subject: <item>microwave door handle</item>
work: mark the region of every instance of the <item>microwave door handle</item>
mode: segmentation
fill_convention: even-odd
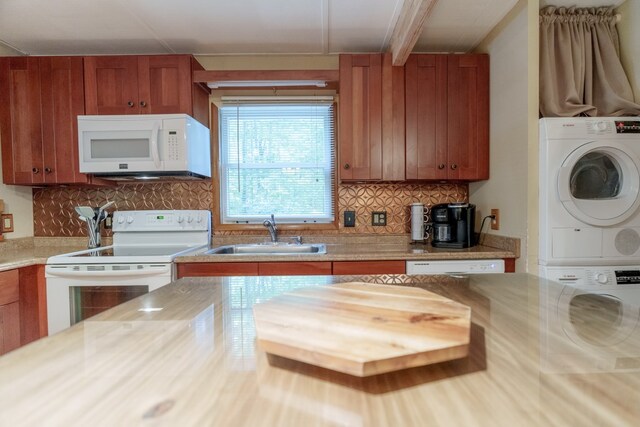
[[[153,161],[157,169],[160,169],[161,165],[159,150],[159,146],[158,142],[160,129],[160,123],[156,120],[153,127],[151,139],[151,152]]]

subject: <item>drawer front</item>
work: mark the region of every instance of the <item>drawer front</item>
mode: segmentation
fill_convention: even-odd
[[[405,261],[399,260],[388,260],[384,261],[339,261],[333,262],[333,275],[360,275],[383,274],[406,274]]]
[[[1,272],[0,273],[0,305],[8,304],[15,302],[19,300],[19,274],[17,269]]]

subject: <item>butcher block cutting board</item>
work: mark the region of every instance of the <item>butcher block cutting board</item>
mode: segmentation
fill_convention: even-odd
[[[419,288],[401,286],[381,285],[353,282],[328,286],[317,286],[301,288],[279,295],[263,303],[257,304],[253,307],[258,344],[265,352],[356,376],[363,377],[460,358],[467,356],[470,337],[470,308],[447,298]]]

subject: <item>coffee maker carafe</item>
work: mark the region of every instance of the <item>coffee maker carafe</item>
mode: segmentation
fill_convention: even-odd
[[[466,203],[454,203],[450,204],[439,204],[432,207],[431,213],[433,232],[432,246],[443,248],[455,248],[457,249],[470,247],[476,245],[475,236],[475,205]]]

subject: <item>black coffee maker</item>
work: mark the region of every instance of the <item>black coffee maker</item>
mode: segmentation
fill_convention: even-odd
[[[435,204],[431,210],[431,214],[433,233],[432,246],[442,248],[453,248],[458,249],[470,247],[476,245],[475,230],[475,205],[467,203]]]

